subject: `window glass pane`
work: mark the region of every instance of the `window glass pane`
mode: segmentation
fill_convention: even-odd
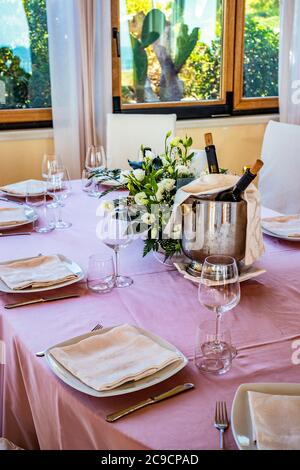
[[[0,109],[46,108],[51,106],[50,82],[48,52],[48,41],[46,11],[46,0],[0,0]]]
[[[121,79],[123,103],[129,104],[142,103],[187,102],[201,100],[215,100],[221,98],[222,43],[224,0],[120,0],[121,46],[121,58],[122,68]]]
[[[278,96],[278,77],[279,55],[280,15],[279,0],[246,0],[245,48],[244,67],[244,97],[259,97]]]

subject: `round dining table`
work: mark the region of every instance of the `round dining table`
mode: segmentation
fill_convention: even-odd
[[[35,297],[26,295],[0,293],[0,338],[2,347],[1,384],[1,401],[2,435],[24,449],[153,450],[195,450],[220,448],[218,432],[213,426],[216,401],[225,401],[230,411],[236,391],[241,384],[263,382],[299,382],[300,368],[292,359],[295,341],[300,339],[300,243],[264,236],[265,254],[257,263],[266,273],[241,284],[241,301],[235,309],[225,314],[238,353],[229,372],[221,376],[202,374],[194,364],[194,349],[197,328],[202,321],[214,318],[214,314],[205,309],[198,301],[197,284],[185,279],[174,267],[162,264],[151,253],[143,258],[143,240],[137,240],[121,252],[121,272],[132,276],[134,284],[126,289],[113,289],[110,293],[98,294],[88,291],[85,280],[46,295],[79,293],[80,297],[8,310],[3,305]],[[106,327],[124,324],[138,326],[160,336],[178,348],[188,359],[188,365],[173,377],[150,388],[125,395],[103,398],[92,397],[74,389],[62,382],[51,370],[45,358],[38,358],[35,354],[63,341],[89,332],[98,323]],[[0,262],[45,254],[62,254],[76,262],[86,273],[90,254],[113,252],[97,238],[97,209],[102,202],[83,193],[79,180],[72,183],[72,193],[64,209],[64,217],[74,225],[69,229],[21,237],[4,237],[0,239]],[[136,412],[113,423],[104,420],[107,415],[187,382],[195,384],[193,390]],[[237,449],[230,427],[225,436],[225,449]],[[118,196],[114,192],[109,198]]]

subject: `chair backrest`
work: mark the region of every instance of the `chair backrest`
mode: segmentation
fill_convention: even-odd
[[[108,168],[114,168],[129,169],[128,160],[138,160],[139,152],[141,145],[151,148],[154,152],[161,153],[164,151],[164,143],[167,132],[171,131],[174,138],[176,134],[176,114],[164,115],[145,115],[137,114],[133,115],[119,114],[109,114],[107,117],[107,162]]]
[[[263,206],[267,207],[284,214],[300,213],[300,126],[271,121],[268,125],[265,134],[262,151],[262,158],[265,164],[260,174],[259,187],[261,193]]]

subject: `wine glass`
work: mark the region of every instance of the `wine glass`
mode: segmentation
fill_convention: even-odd
[[[234,308],[240,302],[240,289],[239,276],[237,264],[234,258],[227,256],[210,256],[205,261],[202,268],[201,277],[198,294],[200,303],[209,310],[216,314],[215,337],[208,345],[214,353],[214,360],[211,361],[211,367],[207,371],[216,373],[221,372],[224,366],[222,359],[224,352],[225,343],[220,340],[222,314]],[[233,347],[231,348],[233,356],[235,352]]]
[[[47,205],[46,203],[47,187],[47,183],[30,180],[26,186],[26,205],[35,209],[38,214],[38,219],[33,223],[33,229],[35,232],[43,234],[51,232],[55,228],[55,224],[53,218],[53,213]]]
[[[90,173],[101,170],[101,169],[105,169],[106,165],[106,159],[104,149],[102,146],[98,146],[90,145],[87,150],[85,164],[85,169]],[[89,192],[89,196],[95,197],[99,197],[100,193],[98,190],[96,178],[92,178],[90,191]]]
[[[52,154],[54,155],[46,154],[43,156],[42,167],[42,177],[47,180],[49,171],[52,166],[52,168],[56,165],[61,167],[63,166],[62,161],[60,156],[58,155]]]
[[[55,224],[55,228],[60,229],[66,229],[71,227],[72,223],[64,221],[62,217],[62,207],[64,206],[64,202],[71,192],[71,187],[69,175],[67,169],[62,166],[53,165],[55,166],[51,166],[48,174],[47,185],[47,193],[53,198],[59,209],[58,219]]]
[[[116,267],[115,272],[115,287],[122,288],[127,287],[133,284],[133,280],[127,276],[121,276],[119,270],[119,250],[126,247],[133,241],[133,231],[131,218],[127,207],[119,206],[118,207],[105,211],[103,216],[98,225],[97,230],[98,235],[102,242],[115,251],[115,263]]]

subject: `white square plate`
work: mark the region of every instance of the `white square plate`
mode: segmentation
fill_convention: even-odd
[[[241,385],[236,392],[232,407],[231,420],[232,430],[235,441],[240,450],[258,450],[252,439],[253,431],[247,392],[250,391],[276,395],[300,396],[300,384],[292,383],[253,383]]]
[[[42,288],[38,288],[32,289],[33,288],[15,290],[9,288],[0,278],[0,291],[7,293],[19,294],[34,293],[47,291],[54,290],[65,287],[71,285],[80,281],[84,278],[84,273],[80,266],[75,263],[75,262],[60,254],[57,254],[61,261],[65,263],[68,267],[77,277],[74,279],[58,284]],[[26,258],[28,259],[16,260],[11,260],[0,263],[0,265],[6,264],[15,261],[20,261],[29,260],[35,258]]]
[[[71,387],[83,393],[93,396],[101,398],[122,395],[130,393],[150,387],[159,383],[173,376],[185,367],[188,363],[188,359],[174,346],[163,339],[139,327],[135,326],[138,332],[146,336],[154,341],[161,346],[166,348],[179,354],[180,359],[152,375],[135,382],[128,382],[115,389],[106,391],[97,391],[82,382],[70,372],[61,365],[51,354],[51,349],[57,347],[62,347],[77,343],[82,340],[94,335],[100,335],[109,331],[114,327],[104,328],[104,329],[82,335],[51,347],[45,353],[46,359],[53,372],[65,383]]]

